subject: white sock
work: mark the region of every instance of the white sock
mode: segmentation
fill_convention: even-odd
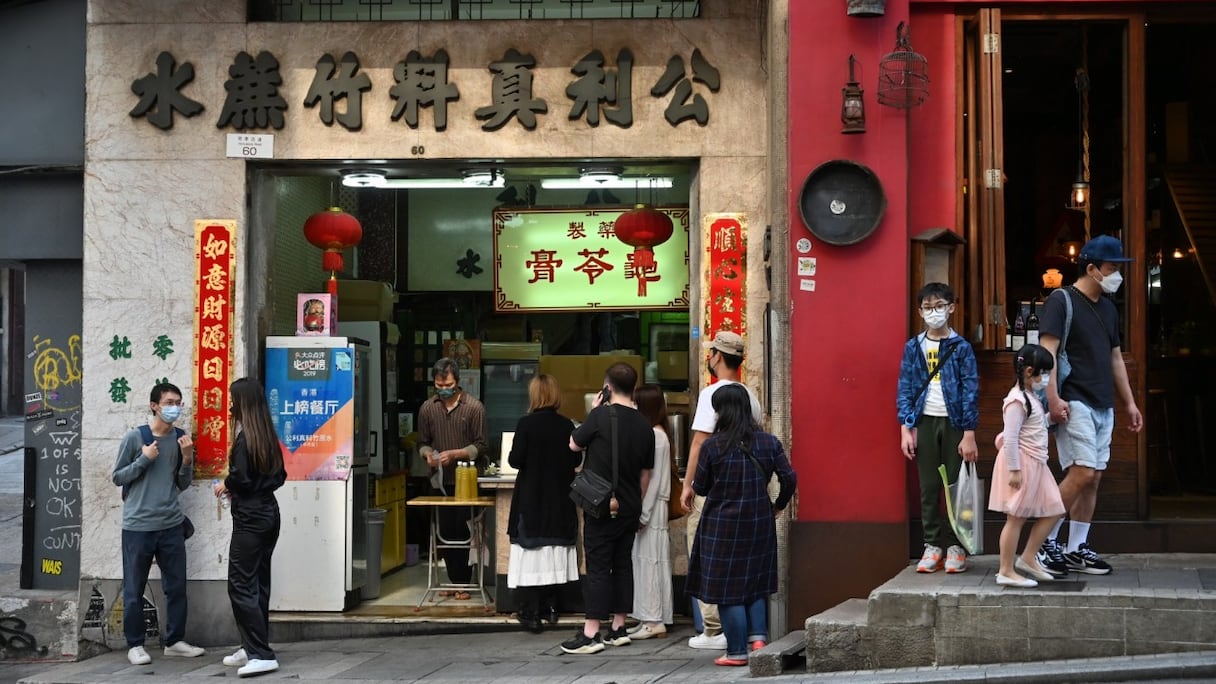
[[[1049,539],[1054,540],[1058,540],[1059,533],[1064,520],[1063,516],[1057,519],[1057,520],[1051,532],[1048,536]]]
[[[1071,553],[1077,551],[1079,546],[1086,543],[1089,530],[1091,524],[1086,522],[1070,521],[1070,530],[1067,548],[1067,552]]]

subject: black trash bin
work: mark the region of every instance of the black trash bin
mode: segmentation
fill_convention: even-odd
[[[387,510],[378,508],[367,509],[368,540],[367,577],[366,582],[362,590],[362,599],[373,599],[379,597],[381,584],[381,563],[384,529]]]

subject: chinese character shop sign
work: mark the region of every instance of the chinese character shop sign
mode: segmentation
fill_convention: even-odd
[[[599,49],[589,51],[569,70],[573,75],[564,91],[572,102],[566,116],[569,121],[585,120],[589,127],[598,127],[601,118],[623,129],[633,125],[633,82],[634,54],[627,48],[621,48],[612,65]],[[264,50],[255,57],[242,50],[228,68],[224,101],[216,124],[217,128],[282,130],[289,101],[279,90],[284,82],[276,56]],[[420,125],[419,109],[431,107],[434,131],[446,130],[448,103],[461,99],[458,85],[449,81],[449,55],[441,48],[428,57],[413,49],[392,69],[394,83],[384,91],[395,102],[390,117],[416,130]],[[481,98],[488,103],[473,110],[484,131],[496,131],[514,119],[527,130],[536,130],[539,117],[549,115],[549,102],[534,95],[534,70],[538,67],[535,57],[512,48],[487,67],[492,77],[490,92]],[[317,109],[320,120],[328,127],[336,122],[349,131],[361,130],[364,94],[376,89],[368,74],[362,72],[358,56],[349,50],[338,60],[326,52],[318,58],[310,87],[300,100],[304,107]],[[709,124],[709,104],[701,91],[719,92],[720,72],[695,48],[686,67],[683,55],[671,55],[660,78],[648,89],[651,97],[665,100],[664,118],[672,127],[690,119],[702,126]],[[161,130],[172,129],[175,112],[190,119],[206,109],[181,91],[194,80],[194,66],[187,61],[179,67],[175,56],[164,50],[156,58],[156,69],[132,81],[131,90],[139,98],[129,116],[144,119]]]
[[[746,220],[743,214],[708,214],[703,219],[704,232],[703,243],[706,247],[706,266],[703,270],[705,281],[705,336],[708,340],[719,331],[731,331],[742,335],[746,334]]]
[[[495,210],[493,216],[495,293],[495,310],[500,311],[552,311],[596,309],[611,310],[681,310],[689,306],[688,208],[657,208],[673,221],[674,233],[670,239],[654,248],[653,264],[635,265],[635,250],[615,238],[614,225],[623,210]],[[639,278],[645,279],[644,295],[639,297]]]
[[[194,388],[196,399],[196,472],[203,477],[219,475],[225,468],[230,435],[228,418],[229,386],[231,381],[233,328],[232,309],[234,286],[235,242],[236,221],[197,220],[195,224],[195,233],[194,362]]]

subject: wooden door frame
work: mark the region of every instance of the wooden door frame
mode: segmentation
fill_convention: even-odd
[[[999,22],[1066,21],[1099,21],[1124,23],[1123,172],[1123,241],[1134,266],[1123,270],[1127,300],[1127,338],[1123,340],[1133,395],[1138,406],[1144,409],[1147,390],[1147,285],[1146,250],[1147,226],[1144,214],[1146,205],[1146,8],[1142,6],[1114,12],[1109,8],[1091,12],[1068,8],[1058,12],[1046,11],[1041,6],[1021,11],[1015,6],[1005,6],[1000,9]],[[966,208],[971,210],[968,221],[975,222],[979,208],[976,194],[983,186],[982,178],[976,178],[972,159],[967,159],[964,136],[974,136],[976,123],[963,120],[962,111],[973,111],[976,103],[963,100],[968,92],[963,64],[967,58],[963,37],[967,22],[978,20],[979,10],[957,14],[955,57],[956,69],[956,121],[960,121],[957,135],[956,164],[960,178],[957,186],[963,194],[956,204],[957,225],[965,226]],[[1137,468],[1138,474],[1137,519],[1148,519],[1149,493],[1145,433],[1142,429],[1137,439]],[[967,302],[967,310],[981,316],[980,321],[989,321],[989,312],[981,310],[988,303]],[[968,279],[979,277],[978,264],[968,262]],[[993,330],[1003,332],[1003,328],[984,325],[985,337]]]

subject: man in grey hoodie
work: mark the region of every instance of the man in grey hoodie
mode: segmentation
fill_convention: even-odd
[[[189,434],[172,425],[182,414],[182,391],[172,384],[162,383],[154,386],[150,396],[150,424],[128,431],[120,445],[111,481],[123,490],[122,542],[124,617],[124,632],[129,650],[128,659],[132,665],[147,665],[152,661],[145,649],[145,623],[143,613],[143,595],[154,559],[160,569],[167,608],[164,655],[196,658],[206,651],[184,641],[187,612],[185,540],[191,527],[178,501],[179,492],[189,486],[193,477],[193,444]]]

